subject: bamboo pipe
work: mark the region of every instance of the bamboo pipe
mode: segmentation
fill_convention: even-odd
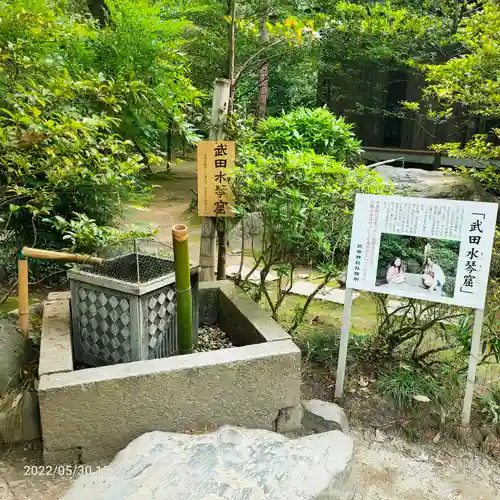
[[[28,339],[29,323],[29,307],[28,284],[28,261],[22,258],[18,260],[18,301],[19,323],[19,328],[25,339]]]
[[[58,252],[27,247],[23,247],[19,252],[18,269],[18,298],[19,326],[20,330],[25,338],[28,339],[29,329],[29,286],[28,257],[39,259],[72,262],[80,262],[84,263],[102,265],[104,261],[104,259],[87,255]]]
[[[23,247],[21,251],[21,258],[31,257],[32,258],[58,261],[75,262],[82,262],[84,263],[102,265],[104,260],[104,259],[88,255],[68,253],[39,249],[27,247]]]
[[[193,315],[192,308],[192,298],[190,274],[190,267],[188,245],[188,230],[187,226],[180,224],[172,226],[173,245],[175,266],[177,309],[177,331],[180,354],[186,354],[192,352],[193,347],[192,322]]]

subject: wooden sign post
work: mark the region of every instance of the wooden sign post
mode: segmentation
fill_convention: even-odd
[[[205,141],[198,143],[197,160],[197,179],[198,197],[198,215],[205,217],[233,217],[234,213],[232,209],[234,202],[234,197],[229,182],[229,177],[235,165],[235,143],[232,141]]]
[[[200,281],[214,281],[215,257],[216,225],[216,217],[204,217],[201,225],[200,248],[199,267],[200,265]],[[217,79],[215,83],[212,106],[212,125],[210,131],[210,140],[222,140],[224,137],[224,127],[229,105],[231,81],[227,79]]]

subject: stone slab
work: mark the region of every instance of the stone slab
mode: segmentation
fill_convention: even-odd
[[[71,291],[60,291],[56,292],[52,292],[48,294],[47,299],[47,300],[51,301],[58,300],[70,300],[71,298]]]
[[[314,300],[319,300],[341,304],[344,304],[345,300],[345,290],[328,287],[324,287],[314,298]],[[308,297],[315,291],[318,285],[304,281],[298,281],[291,287],[290,293],[293,294]],[[353,301],[357,299],[360,294],[353,291],[352,298]]]
[[[4,394],[6,390],[16,384],[19,380],[19,375],[23,365],[25,357],[24,340],[16,324],[13,320],[5,319],[0,319],[0,395]]]
[[[239,269],[239,265],[233,265],[227,267],[226,274],[228,277],[233,278],[238,275]],[[260,283],[261,280],[260,275],[260,269],[255,269],[247,280],[253,283]],[[266,276],[266,282],[278,281],[278,277],[275,273],[271,272]],[[241,273],[242,277],[245,278],[253,269],[244,265]]]
[[[194,436],[190,435],[154,432],[142,435],[120,452],[109,466],[107,474],[95,473],[79,477],[62,500],[118,500],[315,500],[351,500],[355,494],[352,470],[354,455],[353,439],[338,431],[334,431],[292,440],[272,432],[257,429],[251,430],[225,426],[214,433]]]
[[[320,433],[336,430],[340,431],[346,434],[350,433],[349,423],[346,415],[344,411],[341,407],[334,403],[317,400],[309,400],[301,403],[304,413],[302,423],[303,431],[304,435]]]
[[[59,300],[45,301],[43,310],[42,331],[40,349],[39,376],[46,375],[53,373],[70,372],[73,370],[73,358],[71,336],[71,326],[70,303],[67,299]]]

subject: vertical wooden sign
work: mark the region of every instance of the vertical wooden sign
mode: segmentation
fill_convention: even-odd
[[[203,141],[198,143],[197,158],[198,214],[203,217],[233,217],[234,215],[232,208],[234,204],[234,196],[229,184],[229,178],[235,164],[235,141]]]

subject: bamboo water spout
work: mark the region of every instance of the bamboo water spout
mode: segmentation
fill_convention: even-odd
[[[100,258],[87,255],[44,250],[35,248],[24,247],[19,251],[18,270],[18,294],[19,328],[25,338],[28,338],[29,326],[29,280],[28,257],[37,259],[70,262],[79,262],[97,265],[102,265],[104,260]]]
[[[192,313],[192,299],[188,242],[188,229],[186,225],[178,224],[172,227],[175,268],[177,308],[177,330],[180,353],[185,354],[192,352],[193,346],[192,321],[193,314]]]

